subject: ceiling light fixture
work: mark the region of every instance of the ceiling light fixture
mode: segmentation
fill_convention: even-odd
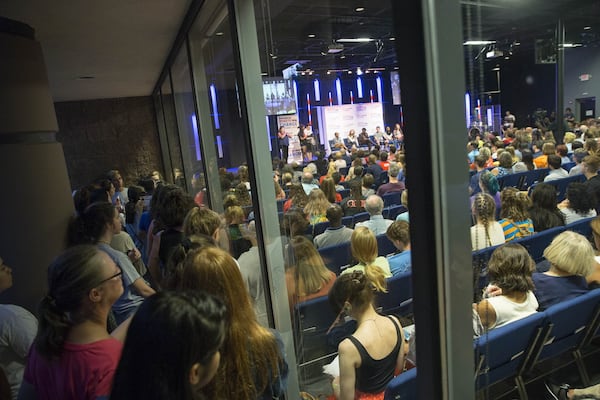
[[[487,40],[468,40],[463,43],[463,45],[467,46],[470,45],[475,46],[482,45],[486,45],[495,44],[496,42],[497,41]]]
[[[356,7],[355,10],[357,12],[361,12],[365,11],[365,8],[363,7]]]
[[[222,32],[216,32],[215,35],[218,36],[222,36],[225,34]]]
[[[397,38],[393,37],[390,37],[389,40],[391,41],[393,41]]]
[[[308,34],[308,37],[310,38],[314,38],[317,36],[314,34]]]
[[[363,37],[364,38],[345,38],[337,39],[337,42],[340,43],[365,43],[375,41],[375,39]]]
[[[584,46],[580,43],[565,43],[561,46],[564,48],[570,48],[580,47]]]
[[[586,26],[582,29],[587,30],[591,30],[591,26]]]
[[[362,67],[357,67],[356,72],[356,74],[360,76],[361,74],[362,76],[363,72],[361,68]]]

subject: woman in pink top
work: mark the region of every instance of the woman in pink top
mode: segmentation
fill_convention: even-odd
[[[115,370],[121,354],[122,343],[110,335],[106,328],[108,314],[113,304],[123,293],[121,271],[107,254],[90,245],[71,247],[58,257],[48,268],[48,294],[41,302],[39,308],[39,329],[29,355],[22,386],[19,395],[19,400],[35,399],[90,400],[109,395]]]

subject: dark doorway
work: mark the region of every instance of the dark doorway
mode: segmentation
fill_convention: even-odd
[[[582,121],[589,118],[595,118],[595,103],[596,97],[590,97],[588,98],[581,98],[576,100],[579,106],[580,114],[579,120]]]

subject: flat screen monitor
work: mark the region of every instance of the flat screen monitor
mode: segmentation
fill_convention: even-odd
[[[275,115],[296,114],[296,95],[294,85],[292,80],[280,78],[265,78],[263,81],[263,86],[264,102],[267,115]]]

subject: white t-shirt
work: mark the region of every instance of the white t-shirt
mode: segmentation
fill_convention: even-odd
[[[0,366],[4,371],[11,389],[13,399],[17,399],[18,392],[21,384],[26,363],[28,352],[37,332],[38,321],[29,311],[19,306],[13,305],[0,305]]]
[[[502,227],[497,221],[493,221],[488,224],[488,229],[489,241],[486,237],[485,229],[483,225],[477,224],[471,227],[471,235],[472,251],[480,250],[480,249],[505,243],[505,238]]]
[[[522,303],[517,303],[509,299],[505,296],[501,296],[491,297],[487,299],[488,303],[492,306],[496,314],[496,321],[494,325],[488,329],[497,328],[526,317],[536,312],[538,307],[538,302],[533,292],[528,291],[526,300]]]

